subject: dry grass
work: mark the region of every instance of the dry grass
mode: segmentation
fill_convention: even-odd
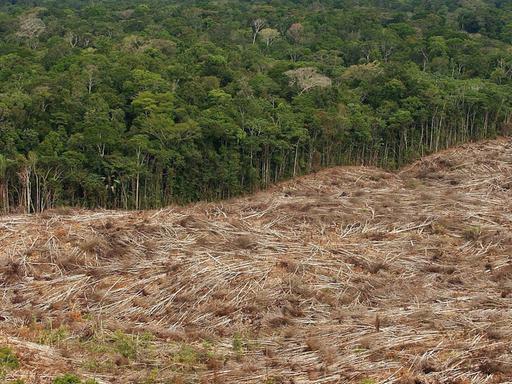
[[[266,192],[226,202],[143,212],[75,211],[64,208],[36,216],[0,217],[0,345],[8,345],[18,354],[20,367],[7,373],[6,379],[25,378],[27,383],[50,383],[54,376],[71,370],[104,383],[158,383],[181,382],[222,383],[462,383],[487,384],[512,382],[512,235],[512,193],[512,142],[503,139],[456,148],[424,159],[395,174],[372,168],[346,167],[327,170],[278,185]]]

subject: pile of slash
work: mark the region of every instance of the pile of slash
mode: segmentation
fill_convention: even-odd
[[[58,209],[37,215],[0,216],[0,345],[11,349],[19,361],[18,368],[4,371],[3,380],[23,379],[27,383],[52,383],[55,377],[67,372],[102,383],[455,383],[512,383],[512,140],[500,139],[464,146],[429,156],[395,173],[367,167],[339,167],[279,184],[264,192],[232,200],[141,212]]]

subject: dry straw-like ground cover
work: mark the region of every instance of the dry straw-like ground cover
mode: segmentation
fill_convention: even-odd
[[[228,201],[145,212],[98,212],[62,210],[31,216],[0,217],[0,345],[8,345],[19,359],[19,368],[5,370],[4,379],[24,378],[26,383],[48,383],[59,373],[70,372],[105,383],[480,383],[512,383],[512,140],[503,139],[465,146],[430,156],[396,173],[365,167],[339,167],[287,182],[253,196]]]

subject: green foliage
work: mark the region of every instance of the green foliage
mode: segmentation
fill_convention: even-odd
[[[57,377],[53,380],[53,384],[82,384],[82,382],[76,375],[70,374],[65,374],[65,375]]]
[[[135,334],[127,334],[122,331],[118,330],[114,332],[110,340],[115,350],[125,358],[132,359],[136,357],[139,352],[144,350],[149,347],[149,343],[153,340],[153,335],[149,333]]]
[[[95,384],[97,383],[94,379],[89,379],[84,381],[82,380],[77,376],[73,374],[68,373],[61,376],[56,377],[53,381],[52,383],[55,384]]]
[[[157,382],[158,378],[159,371],[156,368],[151,370],[146,378],[142,382],[142,384],[153,384]]]
[[[9,347],[4,346],[0,346],[0,379],[4,373],[9,370],[17,369],[19,366],[19,361],[17,357]]]
[[[51,346],[59,344],[62,341],[68,336],[68,330],[64,327],[60,327],[55,329],[51,328],[43,330],[40,335],[38,341],[41,344],[51,345]]]
[[[49,1],[0,1],[0,210],[33,212],[64,205],[112,208],[150,208],[202,199],[220,199],[265,187],[279,180],[338,164],[371,164],[394,168],[419,156],[459,143],[490,137],[509,131],[512,108],[512,3],[504,1],[429,2],[414,0],[390,1],[369,0],[361,2],[325,0],[320,7],[291,0],[272,1],[263,8],[259,2],[228,0],[224,2],[148,0],[141,4],[129,0],[88,2],[83,0]]]
[[[175,362],[182,364],[186,366],[192,366],[198,363],[199,359],[199,356],[197,350],[192,347],[188,345],[182,345],[178,352],[175,355]]]
[[[481,235],[481,228],[478,226],[473,226],[466,228],[463,232],[463,237],[468,241],[475,241],[479,239]]]
[[[232,345],[233,350],[235,353],[237,357],[241,357],[248,348],[248,343],[246,339],[241,335],[237,333],[233,336]]]
[[[135,336],[126,334],[120,331],[116,331],[113,336],[113,341],[116,349],[123,357],[128,358],[133,358],[137,355],[138,345],[137,340]]]

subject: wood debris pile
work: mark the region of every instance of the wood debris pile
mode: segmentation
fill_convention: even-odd
[[[225,202],[200,204],[145,212],[52,211],[35,216],[0,216],[0,343],[8,344],[20,354],[21,366],[16,374],[42,384],[52,382],[46,369],[35,375],[30,349],[37,345],[51,349],[55,374],[70,371],[108,383],[170,382],[255,383],[512,383],[512,140],[501,139],[465,146],[428,157],[394,174],[376,168],[346,167],[330,169],[278,185],[265,192]]]

